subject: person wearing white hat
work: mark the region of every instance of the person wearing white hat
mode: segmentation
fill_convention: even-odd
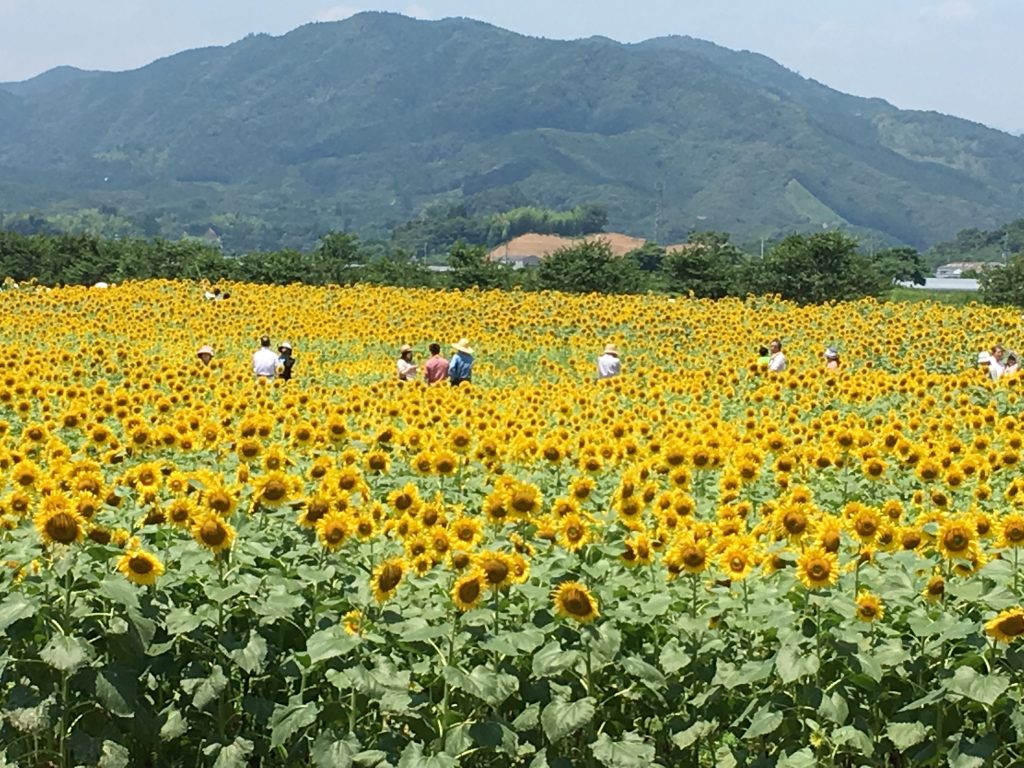
[[[397,372],[399,381],[413,381],[416,377],[417,366],[413,362],[413,351],[411,345],[405,344],[400,349],[400,356],[397,361]]]
[[[826,363],[826,368],[829,370],[836,370],[840,367],[839,354],[837,350],[833,347],[828,347],[825,351],[824,356]]]
[[[472,369],[474,361],[472,349],[469,345],[468,339],[462,338],[452,346],[455,351],[449,363],[448,376],[452,386],[458,386],[464,382],[470,382],[472,377]]]
[[[608,343],[597,360],[598,380],[618,376],[621,372],[621,362],[619,358],[619,354],[616,345]]]
[[[207,344],[200,347],[197,351],[197,357],[201,360],[204,365],[209,365],[215,353],[213,347]]]
[[[292,371],[295,361],[291,344],[286,341],[280,343],[278,348],[279,356],[276,365],[276,371],[278,376],[284,380],[290,380],[292,377]]]

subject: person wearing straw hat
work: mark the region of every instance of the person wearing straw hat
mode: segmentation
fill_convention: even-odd
[[[470,382],[474,360],[473,351],[469,344],[468,339],[462,338],[452,346],[455,351],[449,363],[448,374],[451,385],[458,386],[464,382]]]
[[[292,377],[292,372],[295,362],[292,346],[289,342],[285,341],[280,343],[278,348],[279,356],[276,365],[276,372],[279,377],[284,380],[290,380]]]
[[[417,367],[413,362],[413,350],[410,345],[404,344],[400,349],[400,355],[397,361],[397,372],[399,381],[413,381],[416,377]]]
[[[621,373],[621,363],[617,348],[614,344],[608,343],[602,354],[597,358],[598,380],[609,378],[617,376]]]
[[[215,352],[212,346],[206,344],[197,349],[197,356],[204,365],[209,365],[214,356]]]

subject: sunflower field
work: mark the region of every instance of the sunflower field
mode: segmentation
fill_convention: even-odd
[[[1024,614],[1019,560],[1024,541],[1024,435],[1018,377],[993,382],[972,365],[978,351],[1024,334],[1019,315],[1009,310],[875,302],[800,307],[768,299],[701,301],[672,298],[231,285],[229,301],[202,301],[202,286],[181,282],[137,282],[111,288],[14,289],[0,293],[4,357],[0,375],[0,766],[40,766],[423,766],[1007,766],[1024,764]],[[478,357],[471,387],[397,382],[394,363],[400,344],[448,343],[469,337]],[[292,381],[254,382],[249,357],[263,333],[293,342],[296,360]],[[790,368],[774,375],[757,363],[757,345],[781,336]],[[622,351],[623,376],[594,382],[595,358],[607,342]],[[820,355],[827,344],[842,350],[844,368],[826,372]],[[217,351],[208,367],[194,353],[206,343]]]

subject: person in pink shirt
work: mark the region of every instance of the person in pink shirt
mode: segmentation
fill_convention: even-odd
[[[440,354],[441,348],[438,343],[433,343],[429,345],[429,349],[431,356],[424,365],[425,379],[428,385],[443,381],[447,378],[449,365],[448,361]]]

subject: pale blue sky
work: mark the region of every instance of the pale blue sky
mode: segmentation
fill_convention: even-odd
[[[230,43],[253,31],[280,34],[309,21],[340,19],[360,10],[391,10],[422,18],[469,16],[526,34],[564,39],[601,35],[628,42],[669,34],[688,34],[732,48],[759,51],[802,74],[856,95],[880,96],[903,108],[934,109],[1014,131],[1024,131],[1024,46],[1019,38],[1024,26],[1024,0],[634,0],[625,3],[600,0],[402,0],[392,3],[352,0],[0,0],[0,81],[24,79],[61,63],[89,69],[129,69],[184,49]]]

